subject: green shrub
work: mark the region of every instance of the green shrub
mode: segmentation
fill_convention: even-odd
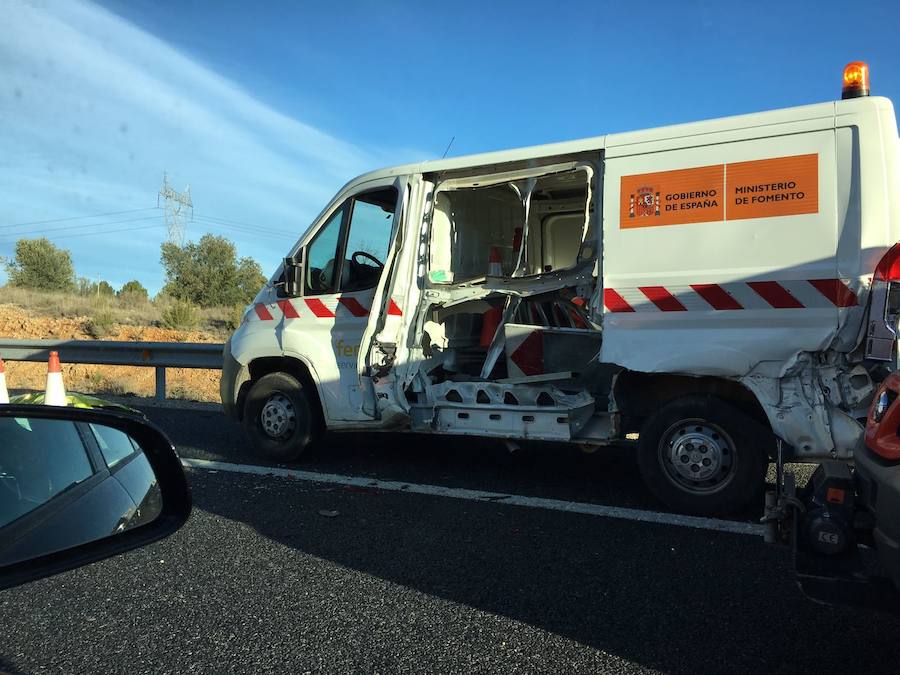
[[[161,313],[162,322],[165,327],[176,330],[190,330],[196,327],[198,322],[198,314],[194,305],[187,301],[175,300],[166,306]]]
[[[231,307],[229,310],[225,323],[226,327],[231,330],[235,330],[240,326],[245,307],[244,305],[239,304]]]
[[[132,280],[125,283],[117,294],[121,302],[128,304],[136,304],[148,302],[148,292],[144,286],[137,280]]]
[[[85,332],[97,340],[105,337],[112,333],[115,325],[115,315],[107,308],[100,308],[86,321],[84,326]]]

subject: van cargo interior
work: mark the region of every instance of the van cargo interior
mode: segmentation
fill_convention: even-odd
[[[436,187],[431,222],[427,280],[429,289],[419,313],[424,360],[416,387],[410,393],[414,407],[420,406],[421,423],[465,433],[464,427],[497,429],[497,435],[514,434],[530,424],[536,438],[571,438],[589,425],[598,398],[604,414],[615,369],[596,363],[602,333],[588,309],[596,288],[595,270],[599,247],[595,237],[592,168],[583,165],[551,173],[508,180],[490,179],[447,182]]]
[[[586,225],[590,223],[590,172],[580,168],[539,177],[479,186],[444,189],[438,187],[432,216],[429,279],[433,284],[460,283],[487,276],[517,278],[572,268],[579,259],[592,259],[596,253],[592,241],[587,241],[586,250],[581,251]]]

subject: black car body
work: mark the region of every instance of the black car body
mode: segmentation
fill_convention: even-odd
[[[129,436],[118,430],[89,423],[61,420],[0,417],[0,436],[4,446],[0,454],[0,566],[31,559],[76,546],[85,542],[99,540],[154,520],[161,511],[161,497],[155,474],[145,455]],[[53,466],[53,471],[48,476],[45,466]]]

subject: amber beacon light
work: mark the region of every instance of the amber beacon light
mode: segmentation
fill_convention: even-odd
[[[843,82],[842,99],[846,99],[859,97],[868,96],[870,92],[869,77],[869,67],[867,63],[859,61],[855,61],[846,65],[843,72]]]

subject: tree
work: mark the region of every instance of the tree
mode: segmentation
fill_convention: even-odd
[[[89,295],[93,294],[96,295],[97,284],[90,279],[85,277],[77,277],[75,281],[75,290],[78,295]]]
[[[190,242],[180,247],[170,241],[161,246],[161,262],[165,270],[166,278],[163,294],[179,300],[185,300],[203,307],[223,305],[248,304],[266,280],[258,263],[248,257],[237,259],[235,245],[224,237],[206,234],[196,243]]]
[[[148,300],[148,291],[138,280],[130,280],[124,284],[117,294],[120,299],[129,302],[144,302]]]
[[[70,290],[74,285],[75,278],[73,265],[69,251],[58,248],[45,237],[33,239],[20,239],[16,242],[14,259],[3,259],[10,285],[43,290]]]
[[[78,295],[85,296],[100,296],[111,297],[116,296],[116,292],[110,283],[104,280],[97,282],[85,277],[77,277],[74,282],[74,290]]]

